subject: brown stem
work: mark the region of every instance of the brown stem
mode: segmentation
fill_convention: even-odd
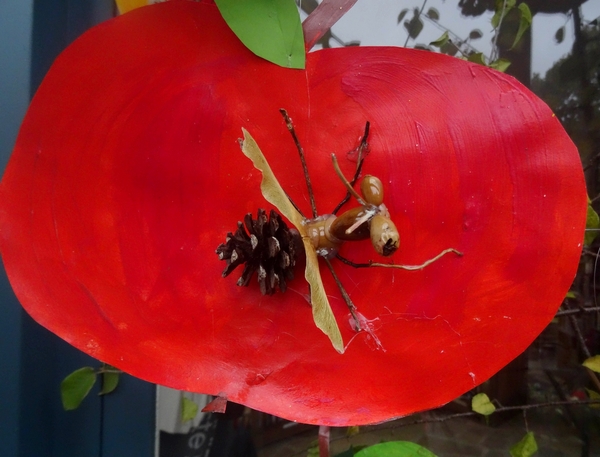
[[[305,45],[306,51],[310,50],[344,14],[358,1],[356,0],[323,0],[303,22],[302,26],[304,34]]]

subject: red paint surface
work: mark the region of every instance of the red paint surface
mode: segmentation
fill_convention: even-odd
[[[337,426],[378,422],[443,404],[484,381],[524,350],[552,318],[575,274],[584,230],[586,195],[578,152],[548,108],[513,79],[490,70],[441,55],[398,48],[355,48],[309,53],[306,72],[276,67],[250,54],[226,27],[214,6],[178,1],[142,8],[91,29],[59,57],[34,98],[0,188],[0,248],[12,284],[22,304],[37,321],[83,351],[143,379],[180,389],[227,396],[229,400],[297,421]],[[356,270],[336,262],[336,269],[361,313],[373,321],[385,352],[377,349],[366,333],[357,334],[341,356],[313,323],[301,266],[288,292],[263,298],[256,283],[247,289],[235,286],[238,274],[222,279],[223,264],[213,252],[244,214],[268,206],[259,192],[259,174],[241,153],[237,141],[243,126],[255,137],[285,189],[308,215],[310,211],[297,153],[278,109],[288,109],[304,146],[320,212],[330,212],[345,192],[331,166],[330,153],[336,152],[348,177],[356,164],[343,157],[357,145],[366,120],[371,121],[371,151],[363,171],[383,179],[385,201],[401,234],[401,246],[392,261],[415,265],[452,246],[465,256],[448,255],[422,271]],[[353,337],[346,308],[326,267],[322,269],[323,279],[346,343]],[[369,241],[345,245],[342,254],[358,262],[374,257]]]

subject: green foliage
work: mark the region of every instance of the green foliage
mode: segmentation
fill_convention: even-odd
[[[431,46],[440,47],[444,46],[449,40],[449,35],[448,31],[445,31],[439,38],[431,42],[430,43]]]
[[[105,395],[110,393],[114,391],[118,385],[120,378],[120,373],[112,371],[107,371],[102,373],[102,387],[99,395]]]
[[[592,23],[583,27],[581,31],[581,40],[575,43],[575,51],[558,61],[546,74],[544,80],[537,74],[532,79],[532,90],[549,105],[559,119],[571,138],[577,146],[584,164],[592,162],[597,154],[598,145],[596,132],[600,131],[600,80],[598,76],[600,72],[600,24]]]
[[[81,403],[88,395],[100,374],[102,378],[102,385],[98,395],[105,395],[114,391],[118,385],[121,371],[107,364],[103,364],[101,368],[95,369],[91,367],[84,367],[74,371],[66,377],[61,383],[60,390],[64,410],[73,410],[79,407]]]
[[[402,21],[408,12],[409,10],[408,8],[404,8],[399,14],[397,21],[398,25]]]
[[[559,44],[563,42],[565,34],[565,28],[566,27],[562,26],[556,32],[554,37],[556,42]]]
[[[584,244],[588,246],[591,245],[594,240],[597,236],[599,232],[594,229],[600,228],[600,218],[596,211],[592,208],[591,201],[588,196],[588,202],[586,220],[586,229],[592,229],[585,232]]]
[[[426,14],[426,16],[430,19],[434,21],[438,21],[440,18],[439,11],[435,8],[429,8],[429,9]]]
[[[595,355],[585,360],[582,364],[584,366],[595,372],[600,373],[600,355]]]
[[[79,407],[84,398],[88,395],[96,380],[96,371],[91,367],[83,367],[69,374],[61,383],[60,389],[62,402],[64,410],[73,410]]]
[[[247,48],[257,55],[280,66],[299,69],[305,68],[305,53],[303,32],[298,9],[294,0],[256,0],[250,1],[228,0],[214,0],[221,14],[231,29]]]
[[[404,26],[407,31],[410,38],[414,40],[418,37],[424,26],[422,19],[420,17],[420,11],[417,7],[413,11],[413,17],[409,20],[404,21]]]
[[[511,64],[509,60],[501,58],[499,58],[492,62],[491,62],[489,66],[494,69],[503,72],[505,72],[507,69]]]
[[[516,0],[495,0],[495,13],[491,20],[492,28],[497,29],[500,25],[504,18],[516,4]]]
[[[354,454],[357,457],[435,457],[437,456],[425,448],[414,443],[403,441],[395,441],[391,442],[386,442],[367,447]]]
[[[597,392],[593,390],[586,388],[585,388],[587,395],[590,400],[594,400],[600,402],[600,393]],[[595,403],[597,404],[591,404],[590,406],[591,408],[600,409],[600,403]]]
[[[536,441],[533,432],[528,432],[523,438],[523,439],[513,446],[510,450],[510,455],[513,457],[530,457],[534,455],[538,449]]]
[[[487,416],[493,413],[496,408],[485,393],[479,393],[472,398],[472,410],[482,415]]]
[[[514,49],[515,47],[520,41],[525,31],[529,29],[532,23],[532,15],[530,9],[526,3],[520,3],[518,9],[520,14],[519,27],[516,35],[512,45],[510,49]]]
[[[198,405],[193,401],[188,398],[182,397],[181,408],[181,421],[184,422],[192,420],[196,417],[199,409]]]

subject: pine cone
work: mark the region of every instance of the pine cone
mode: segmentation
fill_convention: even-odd
[[[227,276],[237,267],[244,264],[244,270],[236,285],[243,286],[248,285],[255,271],[258,271],[258,280],[262,295],[270,295],[274,293],[277,287],[284,293],[286,289],[286,282],[293,278],[293,272],[300,244],[300,238],[298,232],[294,229],[289,229],[279,214],[271,209],[268,219],[265,210],[259,209],[255,221],[249,212],[244,218],[244,223],[238,221],[238,227],[235,234],[227,233],[226,242],[218,246],[216,250],[220,260],[225,260],[227,265],[222,274],[223,278]]]

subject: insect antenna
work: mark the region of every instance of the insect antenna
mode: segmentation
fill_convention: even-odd
[[[304,174],[309,196],[312,212],[312,217],[315,218],[318,216],[314,194],[312,187],[308,170],[305,158],[303,149],[296,134],[293,123],[286,110],[282,108],[279,110],[284,119],[287,127],[291,134],[299,154]],[[293,204],[297,210],[297,205]]]
[[[361,174],[363,162],[368,152],[368,139],[370,128],[370,123],[368,120],[365,125],[365,129],[359,145],[357,149],[358,153],[357,158],[357,164],[354,175],[350,183],[353,187],[356,182]],[[351,193],[348,191],[345,196],[335,208],[332,212],[332,214],[336,214],[351,197]]]
[[[413,271],[417,270],[421,270],[438,260],[447,254],[453,253],[460,257],[463,256],[463,253],[453,248],[449,248],[444,250],[434,257],[426,261],[419,265],[409,265],[381,263],[371,261],[364,263],[356,263],[336,253],[336,258],[342,262],[355,268],[381,267],[384,268],[393,268]]]

